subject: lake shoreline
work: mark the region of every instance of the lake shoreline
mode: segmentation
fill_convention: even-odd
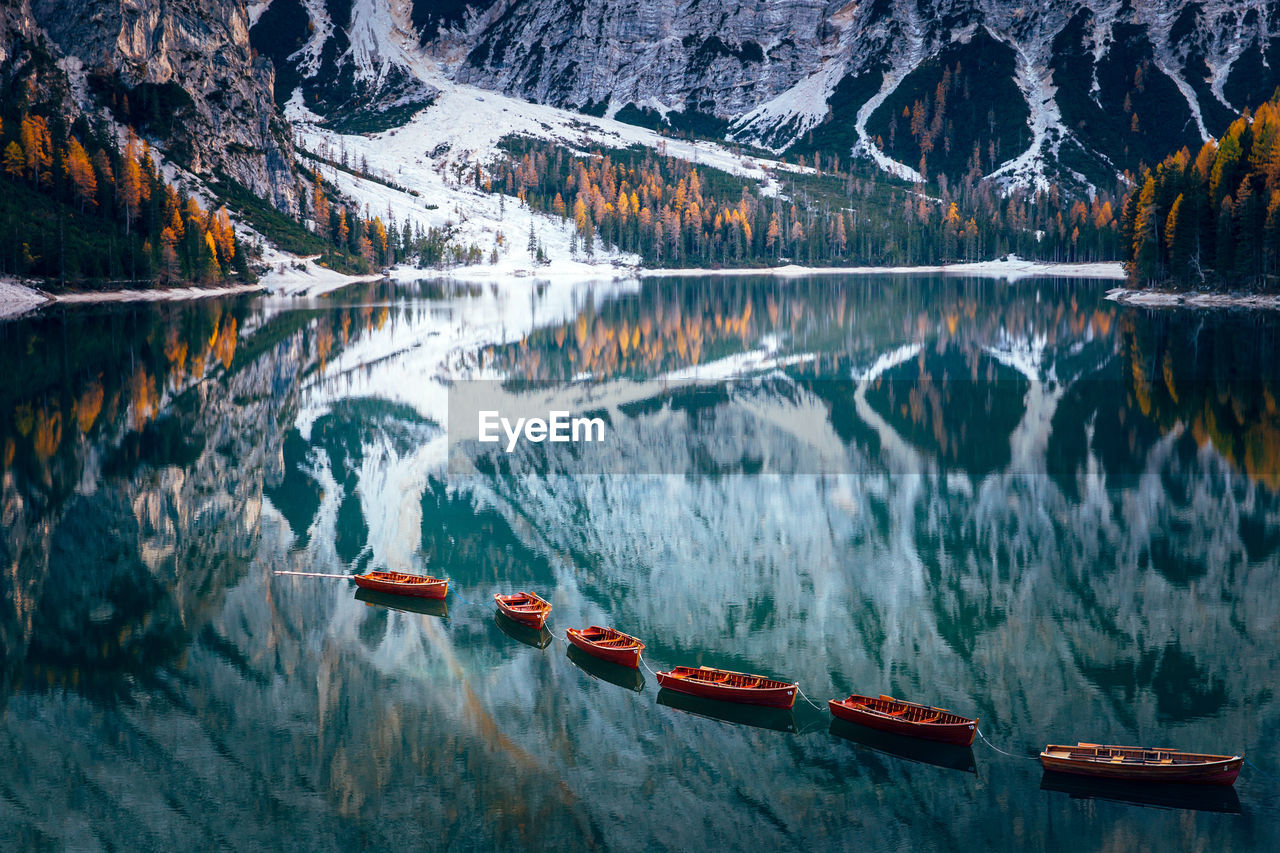
[[[937,265],[818,267],[787,265],[770,267],[704,268],[651,268],[613,263],[586,264],[578,262],[555,263],[531,268],[490,267],[482,264],[442,270],[421,270],[402,266],[392,271],[392,278],[449,279],[463,281],[490,282],[504,278],[551,279],[579,278],[584,281],[608,279],[730,276],[792,278],[815,276],[917,275],[930,274],[1005,279],[1011,281],[1040,277],[1055,277],[1124,280],[1126,275],[1121,262],[1068,263],[1035,261],[1010,256],[996,260]]]
[[[222,296],[238,295],[263,291],[265,287],[260,283],[213,287],[202,287],[192,286],[173,288],[138,289],[132,288],[104,291],[71,291],[54,293],[33,286],[34,282],[0,277],[0,319],[14,317],[52,303],[73,304],[133,302],[182,301]]]
[[[35,281],[0,277],[0,318],[14,317],[51,303],[81,304],[94,303],[176,301],[256,293],[289,296],[316,296],[351,285],[389,277],[400,281],[411,278],[487,282],[511,279],[575,278],[585,281],[703,276],[770,276],[778,278],[850,275],[905,275],[934,274],[1006,279],[1011,282],[1034,277],[1060,277],[1122,280],[1126,275],[1118,262],[1064,263],[1029,261],[1013,256],[999,260],[953,264],[906,266],[811,267],[792,265],[773,267],[712,269],[702,268],[659,269],[610,263],[590,264],[572,262],[518,270],[503,264],[497,269],[480,265],[433,271],[400,266],[384,274],[356,276],[343,274],[316,265],[313,258],[299,258],[272,264],[271,271],[252,284],[212,287],[193,286],[170,288],[51,292],[41,289]]]
[[[1035,277],[1060,277],[1123,280],[1126,276],[1123,266],[1120,262],[1096,262],[1078,263],[1033,261],[1011,256],[997,260],[933,265],[899,266],[811,267],[792,265],[773,267],[720,269],[644,269],[637,272],[640,277],[719,276],[727,275],[793,277],[843,275],[892,275],[935,274],[989,278],[1001,278],[1013,281]]]
[[[1242,309],[1280,310],[1280,294],[1255,294],[1240,292],[1212,291],[1180,291],[1154,290],[1119,287],[1107,292],[1106,299],[1130,307],[1155,308]]]

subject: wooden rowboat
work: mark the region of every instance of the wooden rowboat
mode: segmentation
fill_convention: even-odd
[[[799,683],[789,683],[767,678],[763,676],[702,667],[695,668],[681,666],[665,672],[661,670],[655,674],[660,687],[703,698],[769,707],[793,708]]]
[[[567,629],[566,634],[568,640],[576,647],[589,654],[608,662],[635,669],[639,668],[640,655],[646,645],[636,638],[611,628],[594,625],[584,629]]]
[[[829,708],[834,717],[882,731],[940,742],[967,746],[972,744],[976,735],[978,718],[966,718],[943,709],[915,704],[884,695],[875,698],[855,693],[843,700],[829,700]]]
[[[1073,746],[1049,744],[1039,756],[1045,771],[1120,780],[1192,784],[1233,785],[1243,764],[1243,757],[1192,753],[1163,748],[1148,748],[1080,743]]]
[[[372,571],[354,577],[355,584],[362,589],[385,593],[436,599],[446,598],[449,583],[447,579],[389,571]]]
[[[508,595],[495,594],[494,599],[500,612],[509,618],[519,623],[538,629],[544,626],[546,619],[552,608],[551,604],[532,592],[521,592]]]

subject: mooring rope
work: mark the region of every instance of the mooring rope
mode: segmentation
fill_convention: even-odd
[[[1036,757],[1024,755],[1019,755],[1008,752],[997,747],[989,741],[979,728],[976,733],[986,745],[997,752],[1008,757],[1025,759],[1030,760],[1037,761],[1040,760]]]
[[[1280,782],[1280,779],[1273,775],[1263,770],[1246,757],[1242,760],[1262,776],[1274,782]]]
[[[472,607],[475,603],[463,596],[455,587],[449,591],[464,604]]]
[[[642,665],[657,679],[657,674],[648,664],[645,656],[641,655],[639,659]]]
[[[797,683],[796,688],[799,694],[807,703],[820,712],[824,712],[824,708],[813,702],[804,692]]]

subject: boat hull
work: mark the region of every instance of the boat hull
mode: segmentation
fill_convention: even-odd
[[[502,612],[494,613],[494,620],[498,627],[505,635],[518,642],[536,649],[546,649],[553,641],[553,636],[549,630],[544,627],[535,627],[509,619]]]
[[[658,692],[656,700],[659,705],[703,718],[732,725],[784,732],[795,733],[797,729],[794,709],[760,706],[711,700],[664,689]]]
[[[359,588],[381,593],[431,599],[443,599],[447,596],[449,581],[445,579],[429,578],[427,583],[404,583],[368,575],[356,575],[353,579]]]
[[[450,615],[446,599],[425,598],[418,596],[407,596],[384,593],[365,589],[356,589],[355,599],[367,605],[392,609],[407,613],[414,613],[447,619]]]
[[[589,676],[635,692],[642,692],[647,684],[641,671],[618,666],[589,655],[572,644],[566,647],[566,655],[573,664]]]
[[[660,687],[700,698],[766,707],[791,709],[794,705],[797,691],[795,684],[766,688],[742,688],[710,684],[696,679],[677,677],[668,672],[657,672],[656,677]]]
[[[966,720],[962,722],[940,723],[921,723],[886,716],[849,703],[845,700],[831,699],[829,703],[829,709],[835,718],[887,733],[960,746],[971,746],[976,736],[977,720]]]
[[[583,632],[575,629],[567,629],[566,634],[567,639],[577,648],[590,655],[610,663],[634,669],[639,669],[640,656],[644,646],[637,641],[633,646],[621,648],[612,648],[595,643],[583,636]]]
[[[1241,804],[1233,786],[1177,783],[1151,784],[1121,780],[1104,779],[1045,771],[1041,781],[1041,790],[1064,793],[1075,799],[1099,799],[1164,809],[1177,809],[1234,814],[1241,814]]]
[[[550,611],[550,605],[536,597],[537,607],[530,608],[527,603],[511,601],[514,597],[495,594],[494,598],[498,609],[504,616],[520,624],[539,630],[543,628]]]
[[[945,743],[890,733],[860,725],[838,718],[832,718],[828,732],[836,737],[888,756],[951,770],[976,774],[976,761],[972,747],[959,744]]]
[[[1184,758],[1176,763],[1138,763],[1091,758],[1074,757],[1068,754],[1072,748],[1049,746],[1040,756],[1042,767],[1049,772],[1100,779],[1147,783],[1168,783],[1230,786],[1235,783],[1243,763],[1243,757],[1187,754],[1180,754]],[[1144,750],[1129,748],[1117,748],[1141,754]]]

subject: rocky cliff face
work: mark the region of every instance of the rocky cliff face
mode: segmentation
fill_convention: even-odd
[[[1279,80],[1270,59],[1280,56],[1280,11],[1264,0],[1222,2],[1079,0],[1027,6],[1000,0],[952,0],[948,2],[781,0],[656,3],[633,0],[478,0],[472,4],[395,0],[273,0],[256,36],[291,78],[309,85],[320,110],[340,110],[356,93],[402,99],[405,85],[431,57],[458,80],[549,103],[591,111],[610,109],[624,118],[785,150],[860,153],[903,177],[977,172],[1010,183],[1106,184],[1118,173],[1220,132],[1236,113],[1269,97]],[[337,98],[325,99],[324,79],[344,79]],[[923,115],[911,123],[917,100]]]
[[[249,43],[250,18],[243,0],[216,0],[212,2],[143,0],[25,0],[0,12],[0,64],[9,80],[28,74],[42,63],[23,60],[36,56],[56,63],[79,109],[93,110],[105,105],[118,120],[137,126],[175,161],[205,176],[225,174],[289,211],[297,207],[290,132],[271,101],[274,71],[270,62],[256,56]]]

